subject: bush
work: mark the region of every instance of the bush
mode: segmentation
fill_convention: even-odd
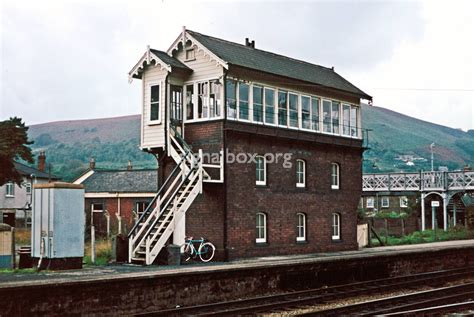
[[[104,265],[108,264],[111,260],[112,256],[112,244],[110,240],[96,240],[95,249],[96,259],[95,263],[92,263],[91,256],[91,246],[89,241],[85,246],[85,250],[84,263],[90,265]]]

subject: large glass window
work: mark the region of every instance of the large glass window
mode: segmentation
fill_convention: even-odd
[[[237,110],[236,89],[236,82],[232,80],[226,80],[226,98],[227,118],[233,119],[237,118]]]
[[[278,125],[283,126],[287,126],[288,112],[288,96],[287,92],[283,91],[279,91],[278,94]]]
[[[299,158],[296,162],[296,175],[297,179],[296,186],[299,187],[305,187],[305,161],[300,159]]]
[[[194,119],[194,85],[186,85],[186,118],[187,120],[191,120]]]
[[[198,111],[197,116],[199,119],[204,118],[208,118],[209,110],[209,82],[204,82],[202,83],[198,83]]]
[[[312,99],[312,115],[311,113],[312,128],[313,130],[318,131],[320,130],[320,117],[319,112],[320,114],[319,105],[319,99],[314,97]]]
[[[304,213],[297,213],[297,234],[296,241],[306,241],[306,217]]]
[[[266,215],[263,213],[257,213],[256,216],[256,243],[265,243],[267,240],[267,232]]]
[[[322,103],[323,126],[323,132],[326,132],[331,133],[332,131],[331,110],[331,101],[327,100],[323,100]]]
[[[290,92],[289,97],[289,123],[290,127],[293,127],[297,128],[299,127],[298,110],[298,95],[292,94]]]
[[[275,93],[273,89],[265,88],[265,123],[272,124],[276,123],[275,122]]]
[[[239,83],[239,118],[243,120],[249,120],[249,85],[244,83]]]
[[[388,208],[389,206],[389,197],[385,196],[381,198],[381,207],[384,208]]]
[[[266,185],[266,161],[264,156],[257,156],[256,159],[256,185]]]
[[[359,135],[359,130],[358,123],[359,109],[355,106],[351,106],[351,116],[350,120],[351,132],[351,136],[356,137],[360,136]]]
[[[339,119],[340,103],[338,102],[333,101],[332,104],[331,119],[332,117],[332,133],[337,134],[339,134]]]
[[[259,122],[259,123],[263,122],[263,88],[258,86],[253,86],[253,121],[255,122]]]
[[[160,119],[160,86],[158,85],[153,85],[151,86],[150,87],[150,121],[159,121]]]
[[[311,112],[310,97],[302,96],[301,99],[301,103],[302,123],[302,128],[305,129],[311,129]]]
[[[220,116],[221,108],[220,85],[219,81],[215,80],[216,81],[211,81],[210,84],[211,89],[209,97],[210,109],[210,116],[211,118],[218,117]]]
[[[339,164],[335,163],[332,163],[331,166],[331,188],[334,189],[339,189]]]
[[[14,197],[14,194],[15,184],[11,182],[8,182],[6,185],[6,191],[5,195],[8,197]]]
[[[343,135],[350,136],[350,123],[351,125],[350,118],[350,105],[347,104],[343,104]]]
[[[337,240],[340,239],[340,215],[337,213],[333,213],[332,216],[332,238],[333,240]]]

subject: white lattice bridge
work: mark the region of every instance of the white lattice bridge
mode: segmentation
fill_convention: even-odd
[[[402,173],[372,174],[363,174],[363,184],[362,188],[364,192],[379,191],[447,191],[470,190],[474,190],[474,171],[465,171],[439,172]]]

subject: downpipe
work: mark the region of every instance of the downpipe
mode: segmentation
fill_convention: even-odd
[[[44,255],[45,249],[45,238],[47,237],[43,237],[41,238],[40,247],[40,256],[36,270],[38,273],[41,269],[41,266]]]

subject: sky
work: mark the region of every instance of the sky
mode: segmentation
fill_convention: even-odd
[[[0,121],[16,115],[23,118],[27,125],[60,120],[86,119],[136,114],[140,112],[140,82],[136,80],[129,84],[127,74],[145,51],[147,46],[166,51],[184,26],[195,31],[243,44],[246,37],[255,40],[258,48],[329,67],[334,66],[337,72],[374,98],[373,105],[386,108],[421,119],[463,130],[474,129],[474,18],[474,1],[300,1],[225,1],[213,2],[168,0],[142,1],[19,1],[5,0],[0,6],[0,67]]]

